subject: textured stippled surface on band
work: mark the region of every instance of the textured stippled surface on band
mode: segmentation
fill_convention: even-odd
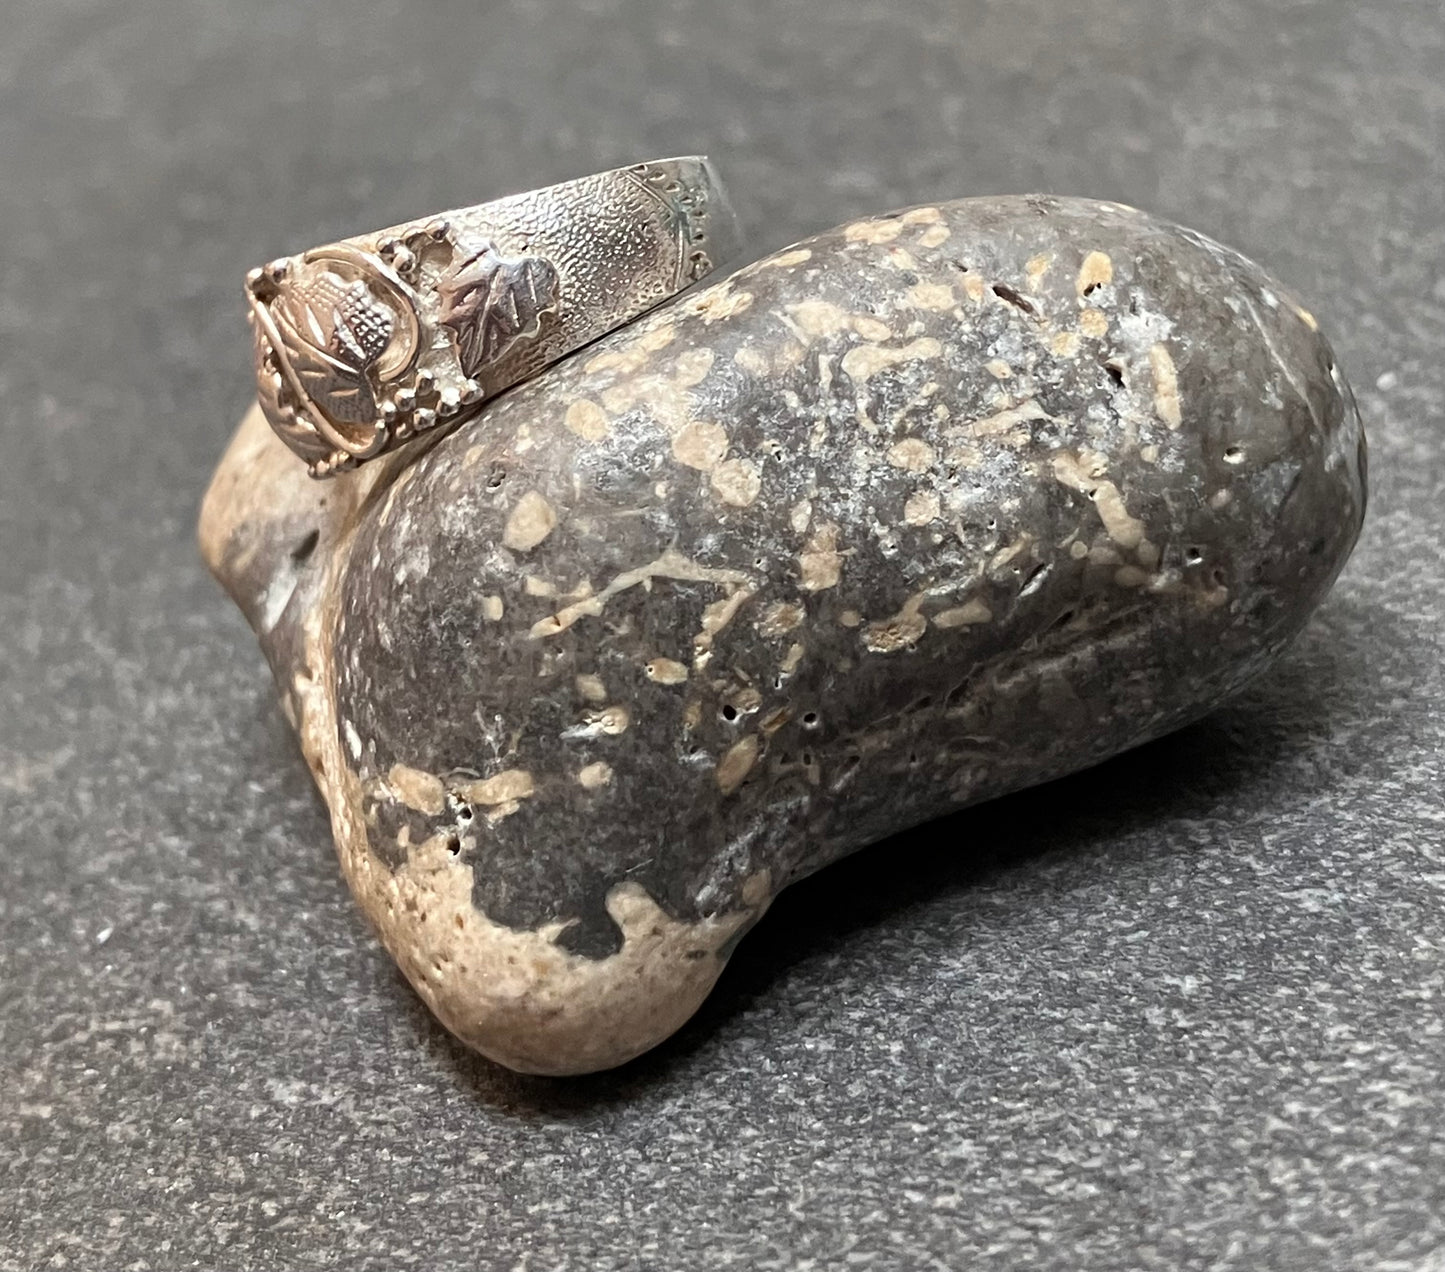
[[[690,286],[737,253],[740,238],[735,218],[712,166],[700,156],[637,164],[479,205],[433,215],[284,258],[251,272],[247,281],[260,403],[274,429],[318,476],[332,475],[427,431],[455,423],[488,399]]]

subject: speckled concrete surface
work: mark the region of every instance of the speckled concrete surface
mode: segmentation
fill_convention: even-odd
[[[135,3],[22,0],[8,7],[0,63],[0,826],[0,1267],[687,1267],[898,1266],[1437,1269],[1445,1246],[1445,841],[1441,511],[1445,506],[1445,223],[1442,217],[1445,23],[1436,4],[1117,3],[720,5],[648,3],[368,6]],[[509,1077],[450,1042],[368,936],[325,849],[326,826],[249,634],[196,562],[191,529],[200,491],[247,393],[246,345],[236,283],[248,265],[294,245],[638,156],[702,148],[722,162],[762,251],[861,213],[965,193],[1044,189],[1134,202],[1236,245],[1308,294],[1358,389],[1372,441],[1372,516],[1349,568],[1298,646],[1242,701],[1183,734],[1037,793],[986,806],[845,862],[790,890],[747,941],[695,1022],[644,1061],[609,1076],[562,1083]]]

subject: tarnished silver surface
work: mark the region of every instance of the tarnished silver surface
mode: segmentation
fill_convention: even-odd
[[[271,426],[317,477],[330,476],[436,427],[460,422],[483,402],[687,288],[732,256],[740,242],[734,215],[709,160],[687,157],[645,163],[427,218],[307,251],[251,271],[247,281],[259,402]]]

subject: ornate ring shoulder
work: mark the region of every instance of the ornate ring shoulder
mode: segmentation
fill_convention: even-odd
[[[458,423],[491,397],[636,317],[705,276],[731,255],[738,243],[736,222],[709,161],[694,157],[645,163],[407,224],[283,258],[249,273],[247,283],[259,403],[275,431],[318,477],[333,475],[440,426]]]

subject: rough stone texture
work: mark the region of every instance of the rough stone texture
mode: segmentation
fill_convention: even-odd
[[[1443,797],[1445,786],[1445,444],[1444,18],[1436,0],[1268,5],[1237,0],[1024,0],[989,6],[910,0],[430,4],[188,0],[17,0],[0,37],[0,1108],[0,1267],[13,1268],[582,1269],[957,1266],[1046,1272],[1436,1270],[1445,1236]],[[637,157],[704,148],[722,163],[761,252],[863,213],[971,192],[1062,189],[1148,207],[1239,247],[1306,293],[1353,381],[1370,436],[1371,509],[1359,546],[1314,619],[1269,673],[1203,722],[1062,782],[979,806],[836,864],[787,890],[747,938],[693,1023],[640,1061],[592,1079],[520,1079],[455,1044],[395,970],[339,878],[324,815],[249,629],[195,556],[195,506],[251,390],[236,285],[251,264],[301,243]]]
[[[1250,262],[1202,237],[1117,205],[1034,196],[943,203],[856,222],[765,259],[574,356],[421,453],[319,487],[302,476],[252,414],[222,464],[200,519],[204,554],[257,628],[328,804],[346,877],[405,973],[450,1029],[488,1055],[529,1072],[576,1073],[623,1062],[663,1039],[697,1007],[742,933],[781,888],[845,854],[960,807],[1087,766],[1193,720],[1260,672],[1302,625],[1353,547],[1364,511],[1364,439],[1354,402],[1315,319]]]

